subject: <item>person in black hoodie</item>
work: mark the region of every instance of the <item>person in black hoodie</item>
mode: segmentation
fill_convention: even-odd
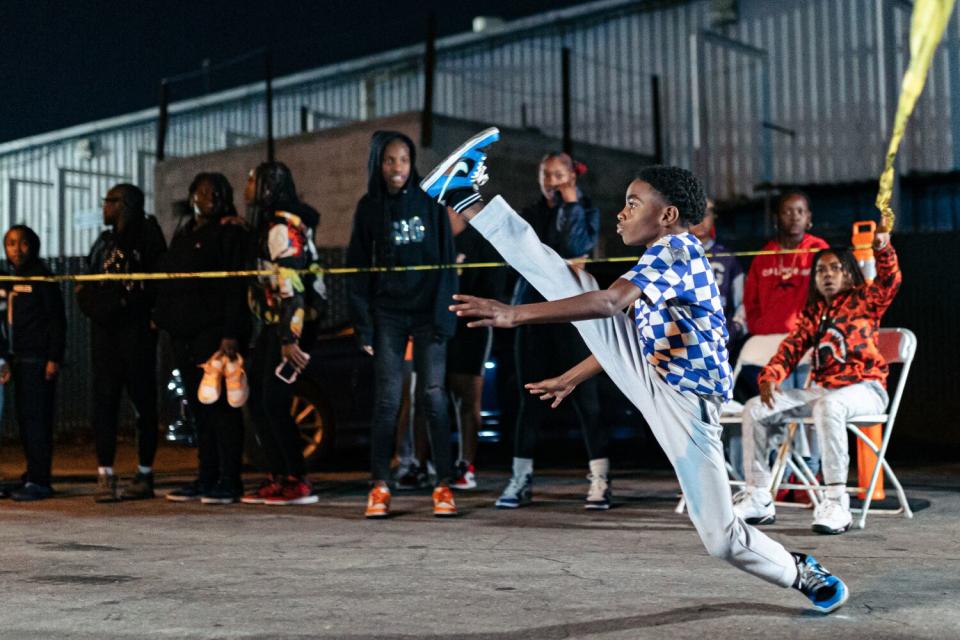
[[[245,401],[242,380],[231,386],[229,376],[242,376],[242,346],[249,333],[249,315],[246,294],[247,281],[243,278],[191,279],[160,281],[153,318],[157,326],[169,333],[172,339],[175,364],[181,373],[187,398],[197,429],[199,472],[195,482],[166,495],[168,500],[180,502],[198,500],[205,504],[229,504],[240,499],[242,492],[243,415],[240,408]],[[246,230],[237,221],[232,188],[225,176],[218,173],[199,173],[190,184],[188,202],[195,214],[180,225],[157,266],[161,271],[182,273],[237,270],[245,268]],[[213,402],[205,403],[197,396],[203,374],[209,374]],[[227,376],[227,393],[220,394],[221,380],[225,372]]]
[[[98,464],[98,483],[94,498],[98,502],[114,502],[122,499],[154,498],[152,469],[158,441],[156,361],[157,331],[150,326],[150,317],[156,290],[150,282],[129,280],[83,283],[76,288],[79,308],[91,321],[91,358],[93,373],[93,426]],[[111,228],[103,232],[95,242],[87,259],[87,272],[93,274],[119,274],[154,271],[158,257],[167,249],[163,233],[154,217],[144,214],[144,193],[132,184],[120,183],[111,188],[103,199],[103,222]],[[121,396],[125,387],[137,413],[138,470],[132,482],[121,490],[113,473]]]
[[[63,299],[59,286],[55,283],[14,281],[5,283],[0,292],[7,300],[7,338],[2,346],[3,357],[0,361],[0,382],[6,384],[12,378],[14,385],[15,411],[27,464],[21,485],[9,492],[16,501],[30,501],[43,499],[52,496],[51,479],[55,386],[65,348],[66,322]],[[49,276],[50,272],[39,259],[40,239],[34,231],[25,225],[15,225],[8,230],[4,238],[6,256],[16,276]]]
[[[302,505],[318,502],[308,478],[299,431],[290,411],[294,393],[292,382],[309,364],[309,356],[301,343],[306,315],[307,281],[293,270],[307,268],[312,258],[312,235],[319,222],[319,212],[300,201],[289,167],[279,162],[265,162],[250,172],[245,192],[249,221],[255,233],[255,257],[259,270],[279,268],[291,270],[258,279],[251,296],[260,325],[251,360],[250,377],[250,408],[257,431],[257,437],[268,461],[270,477],[256,490],[243,496],[242,501],[247,504]]]
[[[453,474],[449,420],[444,386],[446,342],[455,332],[456,318],[446,307],[457,289],[457,275],[454,269],[360,273],[352,277],[348,288],[350,315],[363,350],[374,357],[376,394],[371,439],[372,489],[368,497],[366,517],[386,517],[389,512],[390,491],[388,484],[400,400],[403,359],[408,336],[414,339],[414,367],[417,374],[418,407],[424,407],[428,418],[432,454],[438,481],[433,494],[435,516],[456,515],[450,484]],[[346,263],[353,267],[403,267],[421,265],[452,265],[456,259],[447,211],[420,190],[415,165],[415,147],[410,138],[398,132],[378,131],[372,136],[368,166],[368,189],[357,205]]]

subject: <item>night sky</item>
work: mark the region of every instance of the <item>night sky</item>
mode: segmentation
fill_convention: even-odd
[[[267,44],[273,47],[276,76],[424,41],[428,11],[436,11],[439,36],[469,31],[473,15],[493,15],[509,19],[578,4],[584,0],[487,0],[483,2],[384,0],[261,1],[233,0],[0,0],[0,142],[6,141],[157,105],[159,79],[198,69],[205,58],[215,65]],[[252,60],[211,73],[209,87],[213,91],[260,79],[262,63]],[[174,98],[200,96],[207,86],[200,79],[176,85]]]

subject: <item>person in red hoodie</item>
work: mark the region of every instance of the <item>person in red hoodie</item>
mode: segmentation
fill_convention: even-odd
[[[751,335],[764,335],[789,332],[794,329],[799,314],[804,307],[809,286],[813,252],[785,254],[761,255],[753,259],[746,281],[744,295],[748,329]],[[809,198],[801,191],[791,191],[781,197],[778,204],[777,223],[777,237],[766,243],[761,250],[767,251],[824,249],[828,247],[828,242],[807,232],[812,226],[812,215],[809,205]]]
[[[759,375],[760,395],[745,404],[742,423],[746,488],[734,498],[734,512],[749,524],[768,524],[775,520],[773,499],[769,490],[771,477],[766,454],[772,433],[783,433],[785,423],[802,416],[812,416],[822,456],[825,498],[815,510],[812,530],[817,533],[836,534],[848,530],[852,522],[846,490],[849,462],[846,422],[851,416],[884,413],[888,403],[886,384],[888,366],[879,351],[878,330],[881,318],[893,300],[900,286],[901,277],[896,254],[889,242],[890,233],[878,232],[873,243],[877,266],[877,278],[870,284],[866,284],[851,250],[826,249],[814,257],[814,279],[809,289],[809,298],[793,329]],[[813,383],[809,388],[781,391],[781,385],[809,348],[813,350]]]

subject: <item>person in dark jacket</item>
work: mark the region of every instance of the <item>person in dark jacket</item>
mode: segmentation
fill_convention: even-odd
[[[437,474],[437,485],[433,494],[435,515],[456,515],[450,484],[453,474],[449,420],[444,386],[446,342],[454,333],[457,319],[446,309],[457,288],[457,275],[454,269],[438,269],[355,274],[351,278],[348,289],[350,315],[363,350],[374,357],[376,394],[371,439],[371,460],[373,487],[368,497],[367,517],[386,517],[389,512],[390,491],[388,484],[401,391],[404,350],[409,336],[414,339],[414,367],[417,374],[419,406],[424,408],[428,419],[432,456]],[[446,210],[423,193],[416,184],[420,181],[415,169],[415,146],[410,138],[398,132],[377,131],[371,139],[368,167],[369,176],[367,192],[358,203],[347,253],[347,266],[366,268],[453,264],[455,258],[453,239]]]
[[[258,439],[268,463],[269,478],[256,490],[243,496],[242,501],[247,504],[304,505],[316,503],[318,499],[308,478],[299,431],[291,412],[295,379],[309,364],[308,346],[302,344],[304,324],[307,319],[305,278],[293,271],[308,268],[311,258],[312,236],[319,222],[319,213],[299,199],[290,169],[281,162],[265,162],[251,172],[245,190],[249,222],[253,228],[257,268],[262,270],[289,269],[278,274],[259,278],[253,288],[251,297],[260,326],[251,358],[249,406],[256,426]]]
[[[199,472],[194,482],[165,496],[172,501],[200,500],[203,504],[228,504],[239,500],[243,492],[241,474],[243,442],[243,417],[240,407],[245,402],[242,379],[232,383],[232,377],[244,376],[241,348],[249,333],[249,313],[247,309],[246,280],[239,278],[219,279],[185,279],[161,281],[154,312],[155,324],[171,335],[175,364],[181,373],[187,398],[197,429]],[[188,201],[194,213],[176,231],[167,252],[158,262],[160,271],[180,273],[239,270],[245,267],[246,230],[238,223],[232,188],[224,175],[217,173],[199,173],[190,185]],[[205,403],[197,396],[203,375],[209,375],[213,402]],[[227,393],[220,393],[221,379],[226,375]]]
[[[5,282],[0,293],[7,301],[7,325],[0,363],[0,382],[5,384],[13,379],[15,412],[27,465],[21,485],[11,490],[9,495],[16,501],[30,501],[43,499],[52,496],[51,478],[54,406],[56,381],[64,355],[66,326],[63,298],[58,284],[32,281],[24,282]],[[50,276],[50,272],[39,259],[40,239],[34,231],[25,225],[15,225],[8,230],[3,240],[6,256],[16,276]]]
[[[569,323],[523,326],[516,329],[515,356],[521,398],[516,427],[512,477],[496,502],[497,508],[515,508],[530,503],[532,496],[533,462],[542,423],[550,418],[550,406],[528,394],[522,386],[526,383],[555,376],[588,357],[589,351],[575,328]],[[600,222],[599,211],[577,186],[577,176],[586,169],[565,153],[553,152],[544,156],[539,166],[540,198],[520,213],[543,241],[565,259],[582,257],[593,249],[599,235]],[[587,509],[605,509],[609,507],[609,466],[607,429],[601,424],[597,382],[595,378],[580,387],[570,396],[585,439],[589,460],[591,482],[585,504]],[[521,277],[515,287],[513,301],[515,305],[543,302],[544,298]]]
[[[93,426],[98,464],[98,483],[94,498],[98,502],[114,502],[122,499],[154,498],[152,469],[158,442],[158,426],[156,364],[157,333],[149,324],[156,290],[151,282],[130,281],[85,282],[76,288],[79,308],[91,321],[91,358],[93,373]],[[111,228],[102,233],[94,244],[87,260],[87,272],[93,274],[121,274],[153,271],[166,246],[162,232],[155,218],[144,213],[144,193],[134,185],[123,183],[112,187],[103,199],[103,222]],[[134,405],[137,415],[138,468],[133,481],[121,490],[113,471],[116,449],[119,407],[124,387]]]
[[[447,384],[454,407],[459,435],[460,454],[456,466],[456,479],[453,485],[454,489],[467,490],[476,488],[476,458],[478,434],[482,423],[481,412],[485,368],[493,343],[493,328],[472,329],[467,327],[468,319],[458,318],[455,336],[447,344]],[[488,241],[455,212],[449,209],[451,228],[455,238],[456,264],[504,262],[502,258]],[[467,268],[460,270],[459,293],[485,298],[505,299],[507,267],[493,268]]]

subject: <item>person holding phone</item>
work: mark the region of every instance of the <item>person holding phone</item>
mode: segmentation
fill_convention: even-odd
[[[308,479],[299,431],[290,411],[293,394],[293,383],[309,363],[310,357],[301,344],[305,315],[305,284],[295,270],[307,268],[309,239],[319,221],[319,213],[300,201],[289,168],[281,162],[265,162],[251,172],[244,192],[249,209],[249,218],[256,240],[255,256],[259,270],[282,269],[278,274],[259,278],[250,298],[261,325],[252,356],[249,405],[256,426],[258,438],[268,460],[270,476],[258,489],[243,496],[242,501],[247,504],[304,505],[318,502]]]

